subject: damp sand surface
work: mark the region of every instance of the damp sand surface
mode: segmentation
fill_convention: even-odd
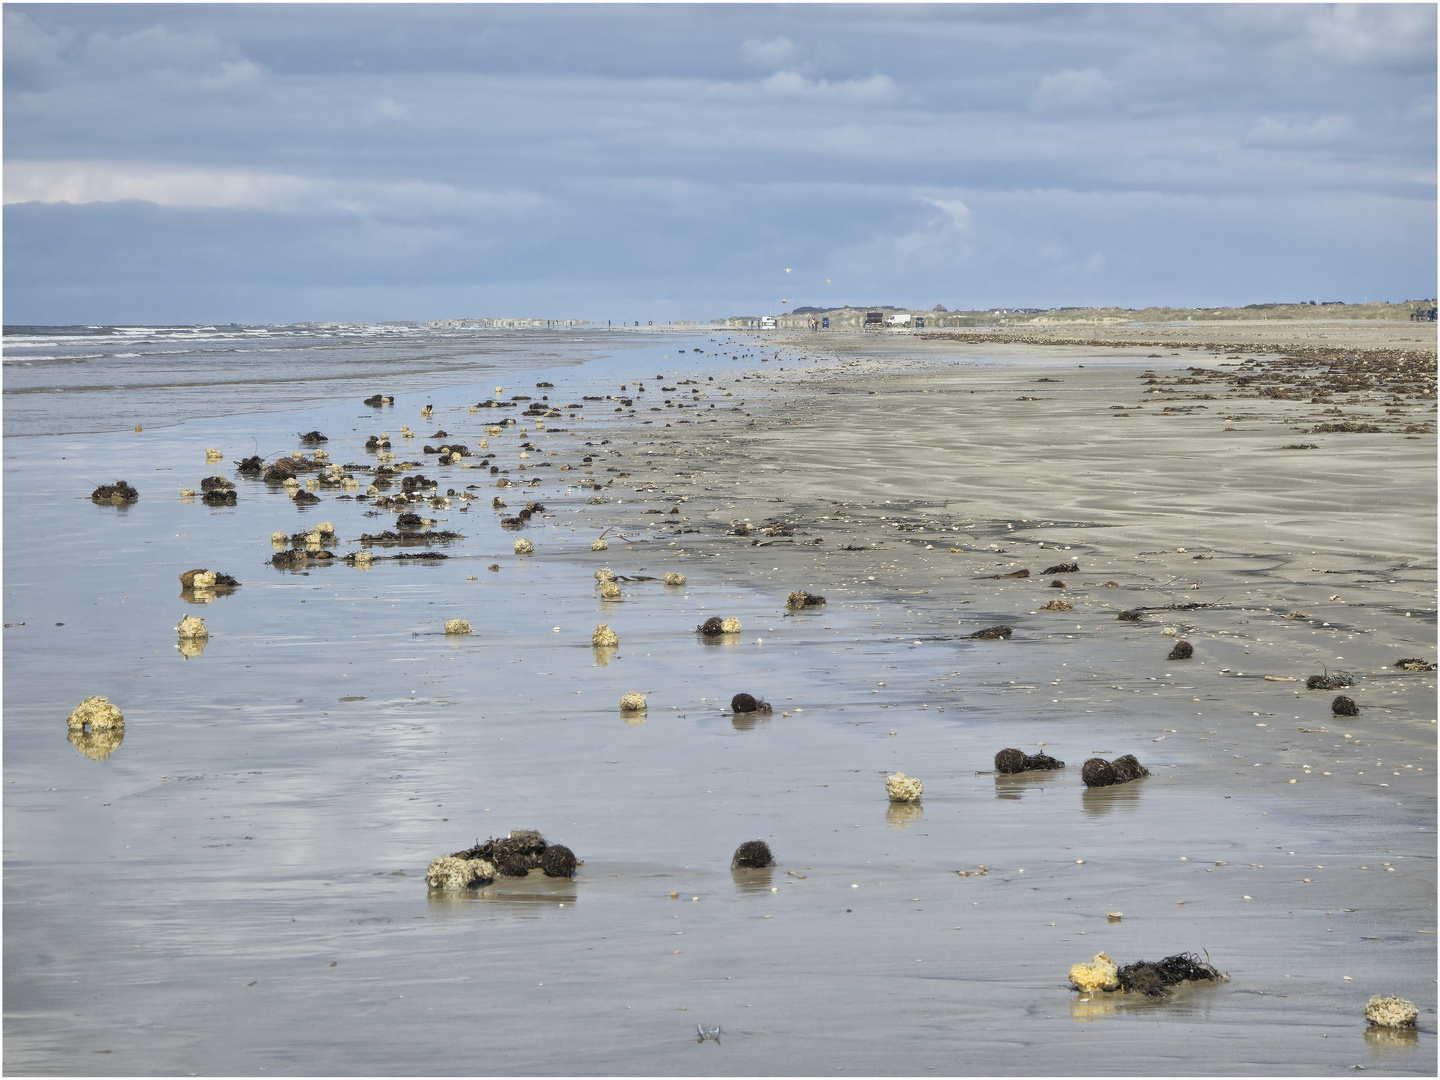
[[[532,371],[505,391],[585,406],[489,439],[501,474],[438,466],[420,450],[437,428],[476,447],[493,412],[469,412],[495,385],[405,388],[380,412],[347,400],[303,410],[183,420],[163,430],[5,439],[5,1069],[18,1073],[1248,1073],[1311,1074],[1365,1068],[1435,1072],[1435,678],[1394,669],[1398,657],[1435,657],[1435,435],[1404,436],[1382,400],[1341,406],[1384,422],[1381,433],[1304,435],[1328,405],[1244,398],[1168,415],[1140,376],[1159,361],[1142,350],[706,335],[643,340]],[[327,493],[310,509],[233,469],[254,445],[285,453],[317,427],[333,462],[373,463],[363,440],[383,431],[454,499],[412,508],[459,534],[439,561],[273,570],[269,534],[334,521],[341,556],[396,515]],[[473,895],[426,894],[428,859],[513,828],[537,828],[585,860],[574,881],[503,880]],[[1202,949],[1231,982],[1183,989],[1167,1002],[1074,994],[1064,972],[1102,950],[1121,963]],[[95,761],[66,742],[64,716],[96,692],[125,710],[125,740]],[[1372,992],[1412,998],[1422,1010],[1414,1038],[1368,1035],[1360,1013]],[[1077,775],[1085,758],[1134,753],[1153,775],[1130,785],[1086,792]],[[1341,720],[1303,679],[1322,670],[1351,672],[1360,716]],[[991,759],[1006,745],[1066,760],[1062,772],[995,777]],[[178,574],[203,565],[244,582],[209,602],[180,596]],[[182,502],[177,492],[218,471],[238,484],[233,509]],[[763,837],[779,860],[769,871],[730,872],[735,845]],[[132,507],[95,507],[87,492],[117,476],[142,490]],[[920,805],[891,806],[883,778],[899,770],[924,780]],[[200,614],[212,636],[190,660],[176,650],[175,623]],[[493,497],[547,507],[518,532],[500,527]],[[710,615],[739,617],[743,633],[712,642],[692,631]],[[769,717],[731,717],[725,706],[741,690],[773,703]],[[619,602],[599,599],[592,571],[607,565],[623,577]],[[785,594],[801,589],[827,596],[825,607],[787,614]],[[617,701],[629,689],[648,695],[642,717],[622,717]],[[1169,663],[1170,629],[1196,647],[1193,660]],[[613,652],[589,645],[602,620],[621,637]],[[1011,639],[974,642],[963,635],[1003,622]],[[446,638],[445,618],[470,619],[473,635]],[[1165,358],[1172,373],[1211,356]]]

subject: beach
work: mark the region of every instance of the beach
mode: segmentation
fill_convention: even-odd
[[[5,1069],[22,1073],[1230,1074],[1435,1073],[1435,675],[1397,662],[1436,659],[1436,338],[1433,325],[1317,323],[898,334],[573,333],[460,340],[381,358],[278,393],[243,375],[222,390],[75,378],[87,424],[65,425],[59,384],[25,385],[24,429],[5,438]],[[584,860],[574,879],[514,878],[460,894],[425,887],[431,858],[532,827]],[[1158,997],[1074,993],[1065,973],[1102,950],[1120,963],[1193,951],[1230,977]],[[236,470],[239,460],[313,454],[312,429],[360,488],[319,490],[317,505]],[[66,742],[66,714],[93,693],[125,711],[124,741],[100,750]],[[298,534],[331,521],[334,557],[275,569],[271,533]],[[1372,993],[1410,998],[1421,1008],[1417,1035],[1368,1029],[1361,1013]],[[461,537],[422,545],[370,542],[408,509]],[[1133,753],[1149,777],[1087,790],[1080,765]],[[995,775],[994,754],[1007,746],[1064,760],[1053,772]],[[178,575],[205,566],[241,580],[231,595],[182,596]],[[382,463],[365,440],[385,434],[401,467],[385,492],[358,500]],[[1309,676],[1346,674],[1359,715],[1339,717]],[[735,846],[761,837],[776,853],[770,870],[731,871]],[[213,473],[235,484],[234,507],[180,497]],[[141,491],[133,505],[95,505],[90,490],[123,477]],[[890,803],[884,779],[899,770],[924,781],[919,803]],[[437,501],[392,502],[412,475],[434,479]],[[204,618],[208,642],[177,649],[181,615]],[[770,702],[769,715],[730,713],[740,691]],[[740,619],[739,634],[696,634],[714,616]],[[430,448],[459,442],[470,454],[443,466]],[[598,596],[600,569],[619,575],[619,600]],[[619,635],[614,650],[590,644],[602,621]],[[627,691],[646,694],[643,714],[621,714]],[[795,591],[826,597],[820,606],[786,608]]]

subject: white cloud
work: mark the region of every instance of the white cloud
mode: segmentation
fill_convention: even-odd
[[[814,80],[792,71],[781,71],[764,79],[761,85],[768,94],[818,99],[836,99],[860,101],[876,101],[895,97],[897,93],[896,85],[888,75],[878,74],[862,80],[849,80],[833,83],[823,79]]]
[[[784,66],[799,56],[799,50],[788,37],[778,36],[769,40],[748,39],[741,45],[741,55],[745,62],[756,67],[775,69]]]
[[[402,120],[408,118],[408,112],[405,107],[390,97],[375,100],[366,105],[362,113],[362,118],[368,122]]]
[[[1072,112],[1088,110],[1102,106],[1109,102],[1113,88],[1111,81],[1097,68],[1069,69],[1043,76],[1030,103],[1036,112]]]
[[[211,89],[223,90],[253,87],[261,83],[266,75],[264,69],[247,58],[236,61],[227,61],[221,62],[215,72],[201,77],[201,84]]]
[[[278,211],[334,211],[394,218],[439,212],[480,216],[521,213],[537,208],[543,201],[531,193],[516,191],[486,191],[418,181],[381,182],[324,180],[284,174],[234,170],[197,169],[129,163],[19,160],[5,163],[3,203],[103,203],[134,199],[176,208],[259,209]]]
[[[925,202],[941,210],[948,216],[953,227],[963,231],[970,226],[971,212],[968,206],[956,199],[944,199],[924,198]]]
[[[1349,133],[1352,127],[1350,119],[1343,115],[1322,116],[1310,123],[1300,122],[1289,123],[1267,116],[1262,116],[1256,119],[1246,137],[1246,142],[1262,144],[1303,146],[1333,141]]]

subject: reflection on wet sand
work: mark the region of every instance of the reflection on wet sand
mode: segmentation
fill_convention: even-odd
[[[208,645],[209,637],[184,637],[177,640],[176,648],[186,660],[200,656]]]
[[[120,746],[124,738],[124,726],[94,729],[70,728],[67,732],[67,740],[90,760],[103,760],[108,758],[112,752]]]
[[[1419,1033],[1415,1027],[1390,1028],[1373,1025],[1367,1025],[1364,1035],[1365,1041],[1378,1058],[1383,1058],[1407,1055],[1415,1049],[1419,1040]]]
[[[1092,996],[1081,995],[1071,999],[1070,1008],[1071,1020],[1078,1022],[1089,1022],[1119,1013],[1121,994],[1105,994]]]
[[[740,634],[721,634],[712,636],[698,635],[700,642],[707,647],[731,647],[738,646],[741,642]]]
[[[1194,1016],[1207,1012],[1211,1002],[1202,996],[1212,992],[1213,984],[1207,983],[1194,984],[1182,983],[1169,995],[1148,995],[1134,992],[1116,991],[1102,991],[1091,994],[1081,993],[1070,1000],[1070,1015],[1073,1022],[1088,1022],[1124,1014],[1133,1014],[1141,1010],[1156,1010],[1163,1009],[1166,1017]]]
[[[578,901],[578,890],[574,878],[550,878],[538,870],[533,870],[523,877],[500,877],[490,884],[475,891],[473,897],[487,902],[503,904],[523,904],[546,903],[569,904]]]
[[[1087,815],[1102,816],[1117,808],[1124,810],[1135,810],[1138,806],[1143,788],[1142,782],[1099,788],[1086,788],[1081,795],[1082,807]]]
[[[592,646],[593,653],[597,666],[602,667],[607,666],[618,655],[618,649],[613,646]]]
[[[1020,800],[1028,790],[1050,786],[1060,786],[1064,784],[1065,770],[1054,771],[1033,771],[1011,774],[997,773],[994,777],[996,799]]]
[[[893,828],[903,828],[913,824],[923,816],[923,807],[919,802],[907,803],[900,803],[892,802],[888,805],[886,816],[888,825]]]
[[[732,869],[731,873],[732,879],[739,890],[744,893],[761,893],[770,891],[773,883],[774,866],[762,868],[740,868]]]
[[[768,723],[771,717],[771,713],[757,712],[731,714],[732,727],[737,731],[748,731],[753,730],[762,722]]]

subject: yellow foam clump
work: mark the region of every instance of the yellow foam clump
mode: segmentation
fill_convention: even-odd
[[[1069,980],[1083,992],[1089,992],[1114,990],[1119,987],[1118,966],[1103,952],[1096,955],[1089,964],[1078,964],[1071,967],[1068,974]]]
[[[191,615],[186,615],[177,626],[177,633],[182,638],[208,638],[208,632],[201,618]]]
[[[124,727],[124,719],[120,709],[103,696],[91,696],[77,705],[67,719],[67,727],[72,728],[83,728],[87,726],[93,729]]]
[[[462,889],[487,884],[496,878],[495,866],[487,861],[479,859],[466,860],[451,856],[439,856],[430,863],[426,872],[426,883],[429,888],[440,889]]]
[[[1374,995],[1370,999],[1364,1011],[1365,1019],[1375,1025],[1388,1028],[1413,1027],[1418,1017],[1418,1008],[1414,1003],[1402,998]]]
[[[923,784],[918,778],[906,776],[903,772],[898,772],[887,777],[886,782],[887,794],[892,802],[903,803],[917,802],[921,797],[923,792]]]

